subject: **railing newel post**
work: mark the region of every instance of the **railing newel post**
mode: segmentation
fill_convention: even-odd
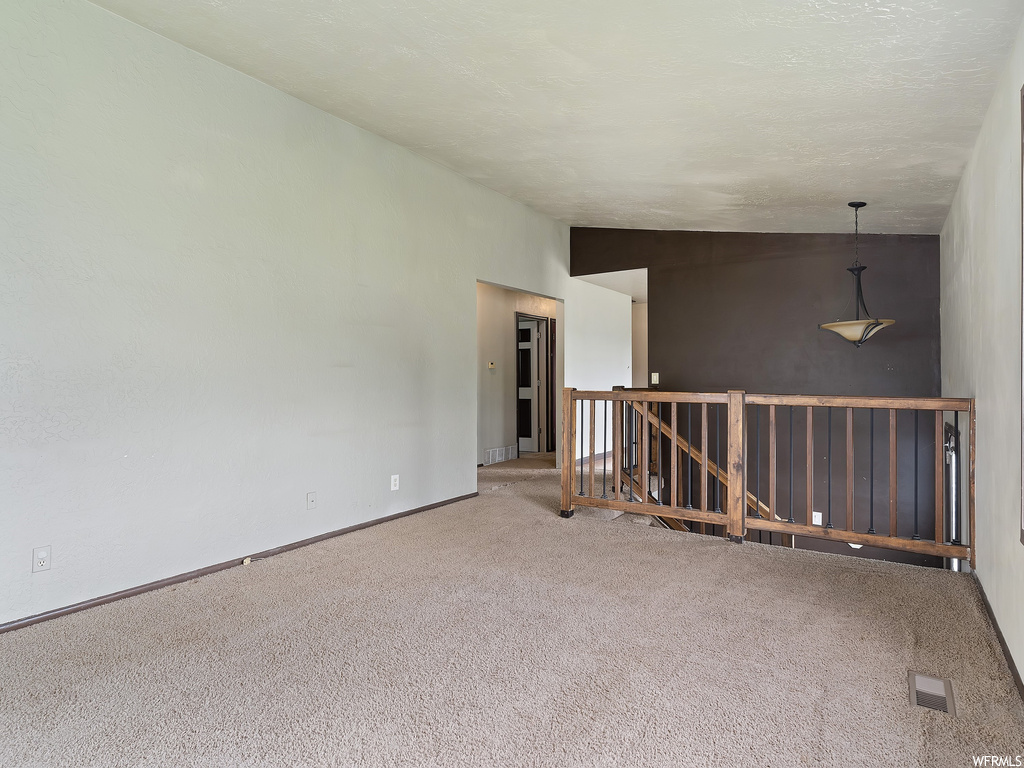
[[[728,534],[731,541],[738,543],[743,543],[745,532],[746,504],[746,479],[744,455],[745,413],[745,392],[741,390],[729,390],[728,395],[728,444],[727,475],[728,479],[727,516]]]
[[[562,411],[562,479],[560,516],[564,518],[572,517],[574,510],[572,498],[575,482],[575,457],[576,417],[572,394],[576,388],[563,388]]]

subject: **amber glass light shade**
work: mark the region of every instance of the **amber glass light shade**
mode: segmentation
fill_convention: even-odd
[[[894,319],[869,319],[833,322],[819,325],[819,329],[832,331],[858,347],[879,330],[895,323]]]

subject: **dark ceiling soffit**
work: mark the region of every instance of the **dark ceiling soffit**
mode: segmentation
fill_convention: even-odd
[[[852,254],[854,238],[852,233],[764,233],[642,230],[573,227],[570,231],[570,276],[580,276],[633,269],[667,266],[696,266],[757,261],[788,258],[831,257]],[[939,250],[939,235],[861,234],[861,246],[869,255],[873,244],[898,242],[901,250],[909,254],[930,254],[937,258]]]

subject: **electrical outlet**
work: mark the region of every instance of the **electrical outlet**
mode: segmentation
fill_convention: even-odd
[[[317,501],[316,496],[316,492],[308,492],[307,495],[307,510],[311,510],[316,509]]]
[[[812,524],[820,527],[823,523],[823,517],[822,513],[817,511],[812,511]]]
[[[33,552],[32,573],[49,570],[51,561],[51,546],[47,546],[35,548]]]
[[[399,490],[399,475],[396,474],[391,476],[391,491],[395,491]]]

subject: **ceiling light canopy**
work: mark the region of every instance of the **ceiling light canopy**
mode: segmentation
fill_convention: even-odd
[[[859,348],[863,343],[881,329],[894,324],[895,320],[873,318],[866,307],[863,295],[861,276],[867,267],[859,263],[859,210],[867,205],[863,202],[851,202],[847,204],[855,210],[855,259],[853,265],[847,269],[854,277],[855,320],[837,321],[818,325],[819,329],[832,331]]]

